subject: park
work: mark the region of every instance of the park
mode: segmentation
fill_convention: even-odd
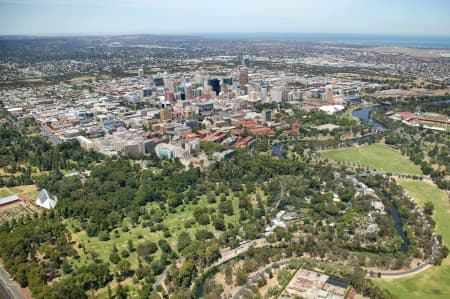
[[[324,151],[320,153],[322,157],[337,161],[349,163],[353,163],[372,168],[380,172],[398,174],[421,175],[422,173],[419,166],[413,164],[407,157],[403,156],[397,151],[384,144],[378,143],[376,144],[368,145]]]

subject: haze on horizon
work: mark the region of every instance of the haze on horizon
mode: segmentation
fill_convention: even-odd
[[[235,0],[215,1],[193,0],[189,1],[175,0],[130,0],[126,1],[110,0],[0,0],[0,35],[68,34],[123,33],[179,34],[213,32],[284,32],[319,33],[371,34],[437,36],[450,36],[450,0],[338,0],[334,1],[320,0]]]

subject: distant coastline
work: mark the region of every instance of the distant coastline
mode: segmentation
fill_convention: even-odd
[[[115,36],[137,36],[174,37],[181,38],[185,37],[215,39],[241,40],[256,41],[282,41],[313,42],[320,43],[359,46],[376,46],[399,47],[407,47],[427,49],[427,48],[440,49],[450,49],[450,37],[440,36],[389,35],[373,34],[347,34],[307,33],[282,33],[270,32],[266,33],[260,32],[249,32],[245,33],[233,32],[177,33],[102,33],[76,33],[44,34],[16,35],[0,35],[0,41],[9,40],[24,40],[54,38],[65,38]]]
[[[388,35],[354,34],[325,34],[319,33],[315,34],[311,33],[206,33],[200,35],[209,38],[215,38],[261,40],[296,41],[334,43],[340,43],[365,46],[397,46],[423,48],[433,48],[450,49],[450,37],[426,36]]]

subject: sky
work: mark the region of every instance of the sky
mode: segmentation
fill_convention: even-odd
[[[206,0],[22,0],[0,0],[0,35],[26,35],[79,34],[118,33],[181,34],[227,32],[271,32],[377,34],[435,36],[450,36],[450,0]]]

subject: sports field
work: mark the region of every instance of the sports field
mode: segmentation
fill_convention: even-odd
[[[367,166],[382,172],[388,172],[396,174],[402,174],[421,175],[422,173],[419,166],[412,163],[408,158],[403,156],[398,152],[390,148],[384,144],[379,143],[371,145],[365,145],[357,147],[346,148],[326,151],[321,152],[320,156],[333,160],[359,164],[363,166]]]
[[[450,257],[447,257],[439,267],[432,267],[413,276],[389,281],[376,281],[376,284],[388,290],[399,298],[428,298],[433,299],[446,298],[450,298]],[[450,248],[450,205],[448,199],[447,194],[430,183],[408,180],[403,180],[399,182],[415,201],[417,201],[421,207],[425,202],[429,201],[434,204],[434,210],[433,217],[436,222],[436,229],[437,233],[442,235],[443,241],[446,246]]]

